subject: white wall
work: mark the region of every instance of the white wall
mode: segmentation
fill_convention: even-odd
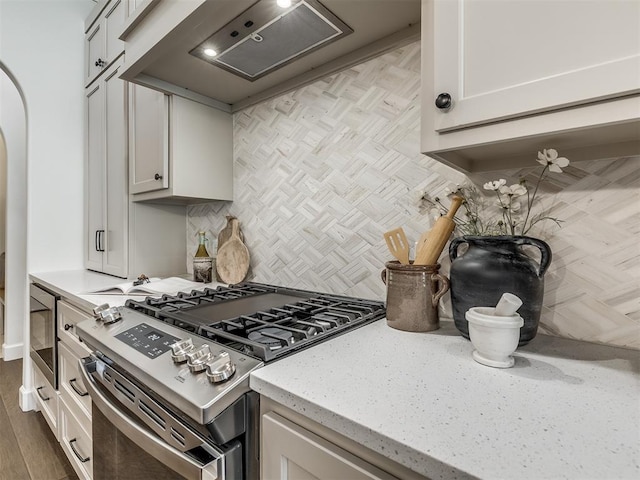
[[[6,213],[6,202],[7,174],[7,168],[6,148],[4,140],[4,135],[2,135],[0,130],[0,253],[5,252]]]
[[[10,360],[21,357],[23,352],[23,326],[25,322],[27,300],[26,257],[27,253],[26,242],[27,230],[25,221],[27,214],[27,137],[26,114],[22,95],[15,84],[15,79],[9,77],[10,73],[0,58],[0,128],[5,141],[7,161],[7,188],[6,247],[11,253],[6,260],[5,285],[5,331],[3,348],[3,358]]]
[[[0,125],[7,145],[7,254],[5,338],[3,352],[6,359],[18,358],[20,353],[26,358],[20,400],[23,410],[32,409],[30,369],[24,338],[28,338],[27,295],[28,272],[83,268],[84,130],[83,123],[84,87],[83,83],[84,41],[84,20],[95,4],[88,0],[0,0],[0,71],[0,95]]]
[[[28,211],[28,271],[45,271],[83,268],[83,158],[84,154],[83,125],[83,103],[84,21],[95,4],[89,0],[0,0],[0,58],[14,74],[25,95],[28,114],[28,182],[29,188]]]

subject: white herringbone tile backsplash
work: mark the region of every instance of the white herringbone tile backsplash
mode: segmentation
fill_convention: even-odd
[[[470,178],[420,153],[420,45],[414,43],[234,115],[234,200],[188,207],[187,238],[189,252],[196,252],[198,230],[205,229],[212,240],[225,225],[227,213],[238,217],[252,258],[249,280],[383,300],[386,292],[379,274],[390,257],[381,233],[401,225],[412,242],[433,223],[419,198],[422,192],[443,196],[457,185],[471,181],[478,185],[496,178],[517,179],[535,169],[536,152],[531,152],[532,169],[493,172]],[[540,332],[640,349],[640,157],[572,163],[563,174],[554,175],[543,187],[543,199],[556,216],[565,220],[562,228],[536,235],[550,242],[555,257],[546,278],[545,304]],[[440,316],[449,316],[450,307],[447,293]],[[442,254],[442,271],[448,274],[448,259]]]

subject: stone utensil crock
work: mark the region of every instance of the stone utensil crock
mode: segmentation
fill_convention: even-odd
[[[426,265],[402,264],[396,260],[385,263],[386,269],[381,272],[382,281],[387,285],[386,306],[386,313],[387,323],[391,328],[412,332],[428,332],[439,328],[438,301],[449,290],[449,281],[447,277],[438,273],[440,265]]]

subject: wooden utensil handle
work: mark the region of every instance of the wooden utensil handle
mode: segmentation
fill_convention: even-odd
[[[454,217],[457,211],[462,204],[464,200],[462,197],[456,195],[452,199],[449,211],[446,215],[446,217],[453,220]]]
[[[236,218],[232,218],[231,220],[231,224],[232,230],[231,235],[239,237],[239,223],[237,219]]]
[[[417,255],[415,264],[428,265],[435,264],[455,227],[455,223],[453,219],[457,211],[463,202],[463,198],[458,196],[454,196],[449,210],[447,214],[437,220],[434,226],[428,234],[427,240],[421,248]]]

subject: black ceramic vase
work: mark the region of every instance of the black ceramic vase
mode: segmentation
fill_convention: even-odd
[[[518,311],[524,320],[524,325],[520,331],[519,346],[525,345],[536,336],[541,312],[544,292],[544,275],[551,261],[552,255],[549,245],[541,240],[524,236],[465,236],[455,238],[450,242],[449,255],[451,260],[450,279],[450,292],[455,326],[465,338],[469,339],[468,323],[464,315],[469,308],[479,306],[491,307],[496,305],[503,293],[508,292],[516,295],[524,302]],[[535,261],[523,251],[522,246],[535,246],[541,254],[539,263]],[[464,244],[468,245],[466,252],[458,256],[459,247]]]

